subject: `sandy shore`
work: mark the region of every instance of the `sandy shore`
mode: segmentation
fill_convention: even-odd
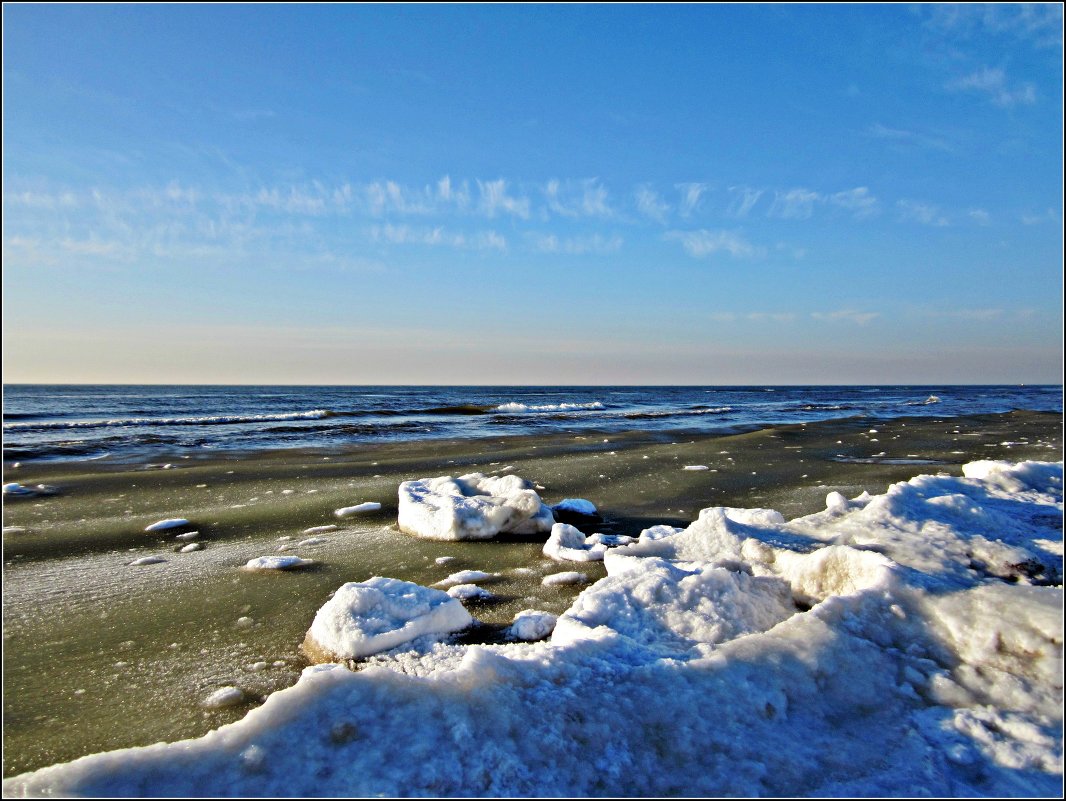
[[[199,735],[240,717],[269,693],[293,683],[304,663],[296,650],[316,610],[342,582],[384,575],[429,584],[458,569],[478,569],[501,574],[491,588],[500,600],[469,607],[486,626],[471,636],[489,639],[522,608],[563,611],[581,587],[542,587],[543,575],[576,567],[544,559],[538,541],[517,539],[481,544],[418,541],[395,530],[397,484],[404,479],[471,472],[512,472],[541,484],[548,504],[573,496],[593,501],[607,519],[597,530],[632,535],[653,524],[687,525],[704,506],[772,507],[790,518],[823,509],[829,490],[852,496],[927,472],[959,475],[961,464],[980,459],[1059,461],[1062,457],[1062,416],[1017,412],[992,416],[876,421],[860,418],[717,437],[683,433],[572,434],[485,440],[456,440],[193,458],[156,459],[152,464],[60,463],[6,467],[4,481],[56,486],[57,495],[4,499],[4,776],[99,751]],[[317,564],[296,574],[254,575],[237,570],[246,560],[283,549]],[[203,549],[182,554],[172,532],[143,532],[150,523],[170,516],[190,519]],[[204,710],[198,702],[225,683],[243,687],[249,702],[228,710]],[[382,503],[381,511],[338,520],[334,509],[370,501]],[[339,525],[304,546],[306,528]],[[579,565],[592,582],[604,574],[600,565]],[[128,563],[144,556],[160,556],[164,562],[137,567]],[[435,563],[442,555],[455,557],[447,566]]]

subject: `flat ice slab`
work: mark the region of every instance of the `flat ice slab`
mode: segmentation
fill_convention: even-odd
[[[331,659],[358,659],[399,646],[412,640],[429,635],[439,638],[468,627],[473,620],[460,601],[441,591],[392,578],[375,577],[363,582],[350,582],[343,585],[317,613],[305,639],[304,649],[316,662]]]
[[[355,505],[336,509],[334,514],[339,517],[343,517],[355,514],[372,511],[376,511],[381,509],[381,504],[377,502],[366,502]]]
[[[494,537],[501,533],[532,534],[547,533],[554,522],[551,508],[543,504],[532,483],[515,475],[495,476],[474,473],[455,478],[449,476],[401,482],[398,490],[399,502],[398,524],[401,530],[419,537],[441,540],[482,540]]]

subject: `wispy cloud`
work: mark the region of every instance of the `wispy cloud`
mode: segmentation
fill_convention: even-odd
[[[829,196],[828,200],[831,204],[851,213],[855,219],[864,219],[876,215],[879,211],[879,203],[867,187],[857,187],[852,189],[835,193]]]
[[[924,133],[903,129],[889,127],[879,123],[875,123],[867,128],[865,133],[870,137],[909,146],[945,152],[954,152],[955,148],[942,138]]]
[[[690,182],[675,185],[681,194],[681,199],[679,205],[679,212],[682,217],[688,217],[698,209],[702,195],[708,188],[706,184]]]
[[[501,178],[493,181],[477,181],[480,194],[479,208],[487,217],[492,218],[501,212],[509,214],[523,219],[528,219],[530,215],[530,202],[528,198],[512,196],[507,190],[507,181]]]
[[[634,194],[638,210],[643,216],[664,224],[671,207],[649,186],[643,185],[636,188]]]
[[[1028,226],[1041,224],[1049,222],[1054,223],[1058,223],[1060,219],[1060,215],[1055,209],[1049,208],[1043,213],[1038,214],[1028,213],[1021,214],[1019,219],[1023,224]]]
[[[863,312],[852,310],[839,310],[831,312],[815,312],[811,313],[811,318],[821,321],[833,323],[842,322],[863,326],[875,319],[881,316],[879,312]]]
[[[599,179],[594,178],[576,181],[552,179],[545,184],[544,191],[548,210],[557,215],[570,218],[589,217],[607,219],[615,216],[615,212],[611,205],[609,192]]]
[[[617,235],[606,237],[596,234],[590,236],[564,237],[560,238],[553,234],[532,236],[534,247],[539,251],[545,253],[561,253],[571,255],[584,255],[588,254],[601,255],[617,252],[622,247],[623,241],[622,237]]]
[[[981,225],[988,225],[991,219],[991,215],[985,209],[977,208],[972,208],[967,213],[970,218]]]
[[[696,258],[711,256],[721,252],[726,253],[732,257],[749,259],[764,256],[766,249],[749,243],[738,231],[701,229],[694,231],[670,231],[663,235],[665,239],[680,242],[687,253]]]
[[[494,231],[483,231],[470,234],[445,230],[444,226],[428,227],[419,227],[402,224],[398,225],[388,224],[380,226],[373,226],[370,230],[370,238],[376,242],[406,245],[442,246],[460,249],[506,251],[507,246],[506,238]]]
[[[809,219],[813,213],[814,205],[824,199],[821,194],[805,188],[794,188],[786,191],[776,191],[773,203],[769,211],[768,216],[786,219]]]
[[[973,91],[983,94],[994,104],[1001,107],[1012,107],[1020,104],[1029,105],[1036,103],[1036,91],[1033,84],[1027,83],[1010,86],[1003,70],[985,67],[975,72],[946,84],[946,88],[953,91]]]
[[[902,199],[897,201],[896,205],[900,213],[899,220],[906,222],[915,222],[920,224],[940,227],[949,226],[949,220],[944,216],[936,205],[908,199]]]
[[[729,192],[733,195],[733,199],[730,204],[727,210],[727,214],[732,217],[739,219],[745,218],[758,201],[763,194],[763,190],[754,189],[750,187],[742,186],[729,187]]]
[[[981,35],[1008,36],[1040,48],[1062,46],[1063,14],[1062,6],[1057,3],[938,3],[925,5],[919,8],[929,15],[929,24],[954,35],[971,36]]]

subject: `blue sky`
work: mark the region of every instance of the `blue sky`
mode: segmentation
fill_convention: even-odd
[[[655,5],[316,5],[8,5],[4,5],[3,287],[4,381],[196,383],[1060,383],[1062,372],[1063,48],[1059,5]]]

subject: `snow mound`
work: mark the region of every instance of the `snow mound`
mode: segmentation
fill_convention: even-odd
[[[406,481],[400,484],[398,524],[401,530],[419,537],[441,540],[480,540],[489,539],[501,533],[534,534],[547,532],[554,522],[551,508],[543,504],[531,483],[515,475],[495,476],[474,473],[455,478],[443,477]]]
[[[608,546],[604,543],[587,538],[581,531],[571,525],[563,523],[557,523],[552,525],[550,537],[541,550],[544,554],[557,561],[602,561]]]
[[[1062,464],[968,466],[963,477],[922,476],[892,485],[883,495],[831,501],[824,511],[788,522],[773,510],[705,509],[689,527],[606,551],[607,577],[583,589],[544,642],[464,645],[437,642],[448,627],[423,626],[432,605],[413,600],[420,593],[436,593],[438,602],[462,605],[444,593],[409,584],[411,614],[380,613],[373,598],[334,599],[336,621],[352,621],[364,641],[378,635],[371,622],[382,619],[386,640],[399,625],[403,647],[379,653],[355,673],[338,664],[308,667],[295,686],[275,693],[241,720],[194,740],[98,754],[3,781],[4,796],[239,796],[758,797],[1060,797],[1062,785],[1063,591],[1048,583],[1061,574],[1061,558],[1048,545],[1062,542]],[[544,582],[583,580],[583,573],[549,575]],[[1029,561],[997,574],[1007,555]]]
[[[425,636],[442,637],[472,625],[472,618],[459,601],[444,592],[393,578],[374,577],[364,582],[350,582],[343,585],[317,613],[304,641],[304,651],[315,661],[333,661],[337,659],[359,659],[388,650]]]
[[[544,639],[550,635],[554,629],[557,621],[557,616],[543,611],[528,609],[517,612],[507,633],[509,638],[522,641],[535,641]]]

